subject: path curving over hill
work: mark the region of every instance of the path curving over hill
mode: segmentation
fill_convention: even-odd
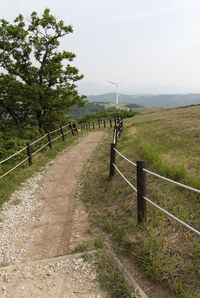
[[[74,224],[73,219],[74,215],[75,197],[76,187],[80,180],[81,174],[93,151],[105,136],[105,132],[101,131],[94,131],[81,138],[79,142],[70,148],[65,150],[55,158],[45,170],[43,174],[39,173],[26,181],[23,187],[14,194],[9,202],[5,204],[2,212],[3,218],[2,226],[0,226],[4,236],[0,238],[0,262],[3,263],[5,259],[11,266],[0,268],[0,297],[64,297],[69,298],[80,297],[109,297],[105,292],[101,290],[97,281],[95,268],[93,264],[83,259],[80,255],[67,256],[71,248],[70,242],[74,236],[73,233]],[[79,206],[76,211],[83,217],[80,221],[84,222],[87,215],[83,208]],[[17,197],[21,203],[18,205],[13,204]]]

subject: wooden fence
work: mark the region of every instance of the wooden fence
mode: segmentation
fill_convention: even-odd
[[[146,162],[142,160],[136,161],[136,163],[130,160],[121,153],[116,149],[117,143],[117,139],[120,135],[123,129],[123,120],[119,120],[118,124],[114,128],[114,132],[113,143],[111,143],[110,156],[110,162],[109,177],[112,178],[115,174],[116,170],[120,175],[126,182],[137,194],[137,220],[139,225],[147,220],[147,202],[149,203],[179,223],[195,233],[200,236],[200,231],[194,228],[187,224],[156,204],[151,200],[146,197],[146,173],[154,176],[158,178],[174,184],[178,186],[197,193],[200,194],[200,190],[183,184],[179,182],[170,179],[162,176],[147,169],[146,168]],[[136,169],[137,188],[126,178],[116,165],[116,153],[120,156],[125,160],[134,166]]]

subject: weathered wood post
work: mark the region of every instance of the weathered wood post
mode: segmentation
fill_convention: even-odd
[[[115,164],[115,159],[116,153],[114,149],[115,149],[116,145],[115,143],[111,143],[110,159],[110,168],[109,177],[110,177],[114,176],[115,172],[115,168],[113,164]]]
[[[144,170],[143,172],[143,167],[144,169],[146,165],[145,161],[138,161],[136,162],[137,166],[137,219],[139,224],[146,221],[146,201],[144,198],[145,195],[146,197],[146,174]]]
[[[63,142],[65,138],[64,135],[62,125],[60,125],[60,129],[62,137]]]
[[[114,136],[115,144],[117,144],[117,138],[118,140],[117,131],[117,126],[114,126]]]
[[[27,142],[26,144],[27,148],[27,153],[29,166],[33,165],[32,164],[32,160],[31,149],[30,143]]]
[[[52,145],[51,138],[49,131],[47,131],[47,135],[50,149],[52,149]]]
[[[75,121],[72,125],[73,130],[76,131],[77,135],[78,133],[78,129],[76,124]]]
[[[72,125],[70,121],[69,123],[69,127],[68,125],[69,129],[70,130],[71,130],[73,137],[74,135],[74,130]]]
[[[119,137],[121,134],[121,118],[119,118]]]

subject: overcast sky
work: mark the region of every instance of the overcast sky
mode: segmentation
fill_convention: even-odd
[[[110,85],[105,80],[121,81],[120,91],[126,93],[135,92],[139,93],[148,92],[162,93],[183,92],[200,92],[200,0],[194,0],[45,0],[0,0],[0,17],[11,21],[20,13],[28,17],[33,10],[41,14],[46,7],[50,8],[52,14],[66,23],[73,25],[74,33],[64,38],[61,42],[65,49],[75,52],[77,56],[74,63],[85,76],[82,88],[85,93],[100,93],[114,90],[114,86]],[[89,82],[95,83],[93,86]]]

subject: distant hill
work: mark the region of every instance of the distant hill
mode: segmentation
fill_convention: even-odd
[[[130,95],[120,94],[119,97],[119,102],[122,103],[138,104],[141,105],[148,107],[158,106],[167,107],[173,107],[189,105],[194,104],[199,104],[200,102],[200,94],[177,94],[155,95],[150,95],[146,94],[136,95]],[[116,97],[116,93],[106,93],[108,94],[94,95],[89,95],[86,99],[90,102],[115,102]]]

